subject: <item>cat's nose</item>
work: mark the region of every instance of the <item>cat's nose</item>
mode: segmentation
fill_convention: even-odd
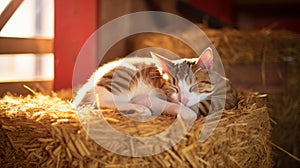
[[[181,98],[181,103],[185,105],[187,105],[188,101],[188,98],[184,97]]]

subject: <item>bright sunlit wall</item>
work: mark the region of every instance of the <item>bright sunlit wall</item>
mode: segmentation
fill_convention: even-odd
[[[0,32],[0,36],[5,37],[18,37],[35,38],[40,37],[53,39],[54,33],[54,0],[24,0],[23,2],[16,11]],[[0,82],[15,81],[24,81],[47,80],[53,80],[54,68],[54,61],[53,54],[13,54],[9,55],[0,55]],[[2,12],[10,1],[11,0],[0,0],[0,14]]]

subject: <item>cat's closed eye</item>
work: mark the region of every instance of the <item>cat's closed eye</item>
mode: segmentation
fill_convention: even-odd
[[[198,83],[191,85],[189,89],[190,92],[196,92],[197,91],[199,86],[198,87]]]
[[[176,86],[172,86],[173,91],[174,93],[178,93],[179,92],[179,88]]]

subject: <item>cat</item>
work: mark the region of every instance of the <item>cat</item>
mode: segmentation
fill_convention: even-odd
[[[230,88],[229,80],[213,71],[213,54],[212,50],[209,46],[198,58],[186,58],[175,60],[170,60],[156,53],[150,52],[151,58],[145,57],[128,57],[110,62],[98,68],[90,78],[87,83],[80,88],[73,103],[73,107],[79,107],[85,105],[90,105],[94,106],[99,103],[101,107],[112,108],[116,108],[121,112],[125,114],[133,114],[143,116],[160,115],[162,112],[173,115],[179,115],[185,120],[195,119],[201,115],[205,116],[209,113],[210,107],[212,105],[211,96],[216,93],[220,94],[225,93],[233,100],[235,96],[234,91]],[[234,103],[226,103],[227,108],[234,106]],[[223,81],[224,85],[220,87],[217,83],[223,83],[219,81]],[[226,85],[227,90],[221,89]],[[214,83],[210,78],[215,78]],[[218,103],[213,106],[219,106]]]

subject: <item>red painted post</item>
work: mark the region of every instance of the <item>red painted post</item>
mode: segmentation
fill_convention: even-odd
[[[213,16],[223,22],[230,25],[233,25],[234,13],[233,8],[233,4],[232,0],[188,0],[189,3],[207,13]]]
[[[55,13],[54,48],[54,57],[55,61],[54,70],[54,90],[66,89],[72,87],[72,78],[74,65],[78,54],[82,46],[91,34],[97,29],[98,25],[99,17],[98,10],[100,5],[99,0],[55,0]],[[87,65],[86,68],[89,69],[90,65]]]

